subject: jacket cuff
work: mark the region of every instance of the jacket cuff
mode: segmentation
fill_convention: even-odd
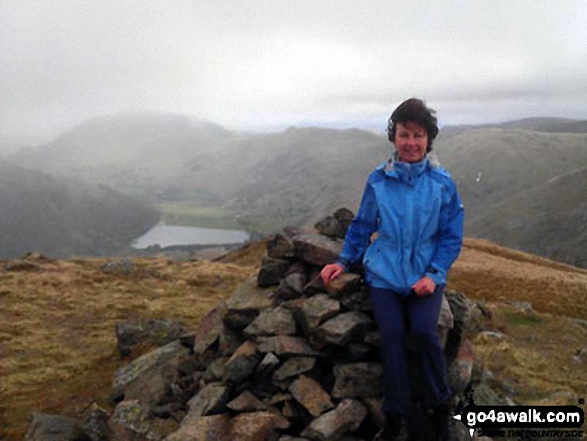
[[[346,272],[348,272],[351,265],[350,261],[341,257],[338,259],[337,259],[335,263],[343,267]]]
[[[430,268],[426,271],[425,276],[426,276],[433,280],[436,285],[446,285],[446,271],[434,268]]]

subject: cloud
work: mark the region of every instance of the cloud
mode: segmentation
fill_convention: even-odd
[[[111,0],[79,2],[75,0],[5,0],[0,2],[0,124],[8,136],[43,136],[98,114],[148,110],[191,114],[232,127],[242,128],[325,121],[358,124],[378,118],[405,97],[419,95],[449,111],[448,120],[467,113],[472,106],[488,109],[480,118],[491,115],[491,105],[508,101],[512,116],[543,106],[544,113],[561,113],[566,105],[569,117],[586,118],[587,31],[583,1],[550,2],[521,0],[423,2],[326,0],[243,1],[231,0],[178,0],[171,2],[147,2],[136,0]]]

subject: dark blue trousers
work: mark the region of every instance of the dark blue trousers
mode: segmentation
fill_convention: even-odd
[[[437,326],[442,300],[442,286],[437,286],[436,290],[428,296],[420,297],[413,294],[405,298],[391,290],[370,287],[370,291],[376,320],[382,334],[382,362],[384,370],[384,412],[409,416],[411,412],[412,397],[410,381],[410,375],[417,375],[422,387],[422,402],[427,407],[434,407],[448,402],[451,394],[447,380],[446,363],[438,336]],[[409,373],[406,339],[409,335],[415,349],[417,370]]]

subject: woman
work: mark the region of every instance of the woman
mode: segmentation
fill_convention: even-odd
[[[347,232],[343,249],[337,262],[324,267],[321,274],[325,285],[362,259],[378,325],[382,334],[382,359],[385,377],[384,410],[388,423],[379,435],[379,439],[407,439],[408,425],[412,402],[404,341],[409,334],[414,342],[418,359],[419,375],[425,395],[421,399],[425,407],[434,411],[436,416],[438,439],[448,438],[448,401],[451,393],[447,383],[445,361],[437,333],[437,324],[448,270],[456,259],[462,246],[464,212],[462,204],[455,184],[448,173],[438,164],[434,155],[429,155],[438,130],[434,110],[427,108],[421,100],[413,98],[402,103],[392,114],[388,123],[388,135],[396,150],[392,158],[375,169],[369,176],[358,212]],[[369,244],[373,232],[379,233],[374,242]]]

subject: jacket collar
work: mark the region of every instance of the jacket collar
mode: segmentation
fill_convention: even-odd
[[[429,168],[436,168],[440,167],[438,159],[434,154],[430,153],[420,162],[411,164],[405,162],[399,161],[397,153],[396,151],[393,156],[385,163],[381,164],[378,169],[383,171],[386,175],[412,185],[414,180]]]

